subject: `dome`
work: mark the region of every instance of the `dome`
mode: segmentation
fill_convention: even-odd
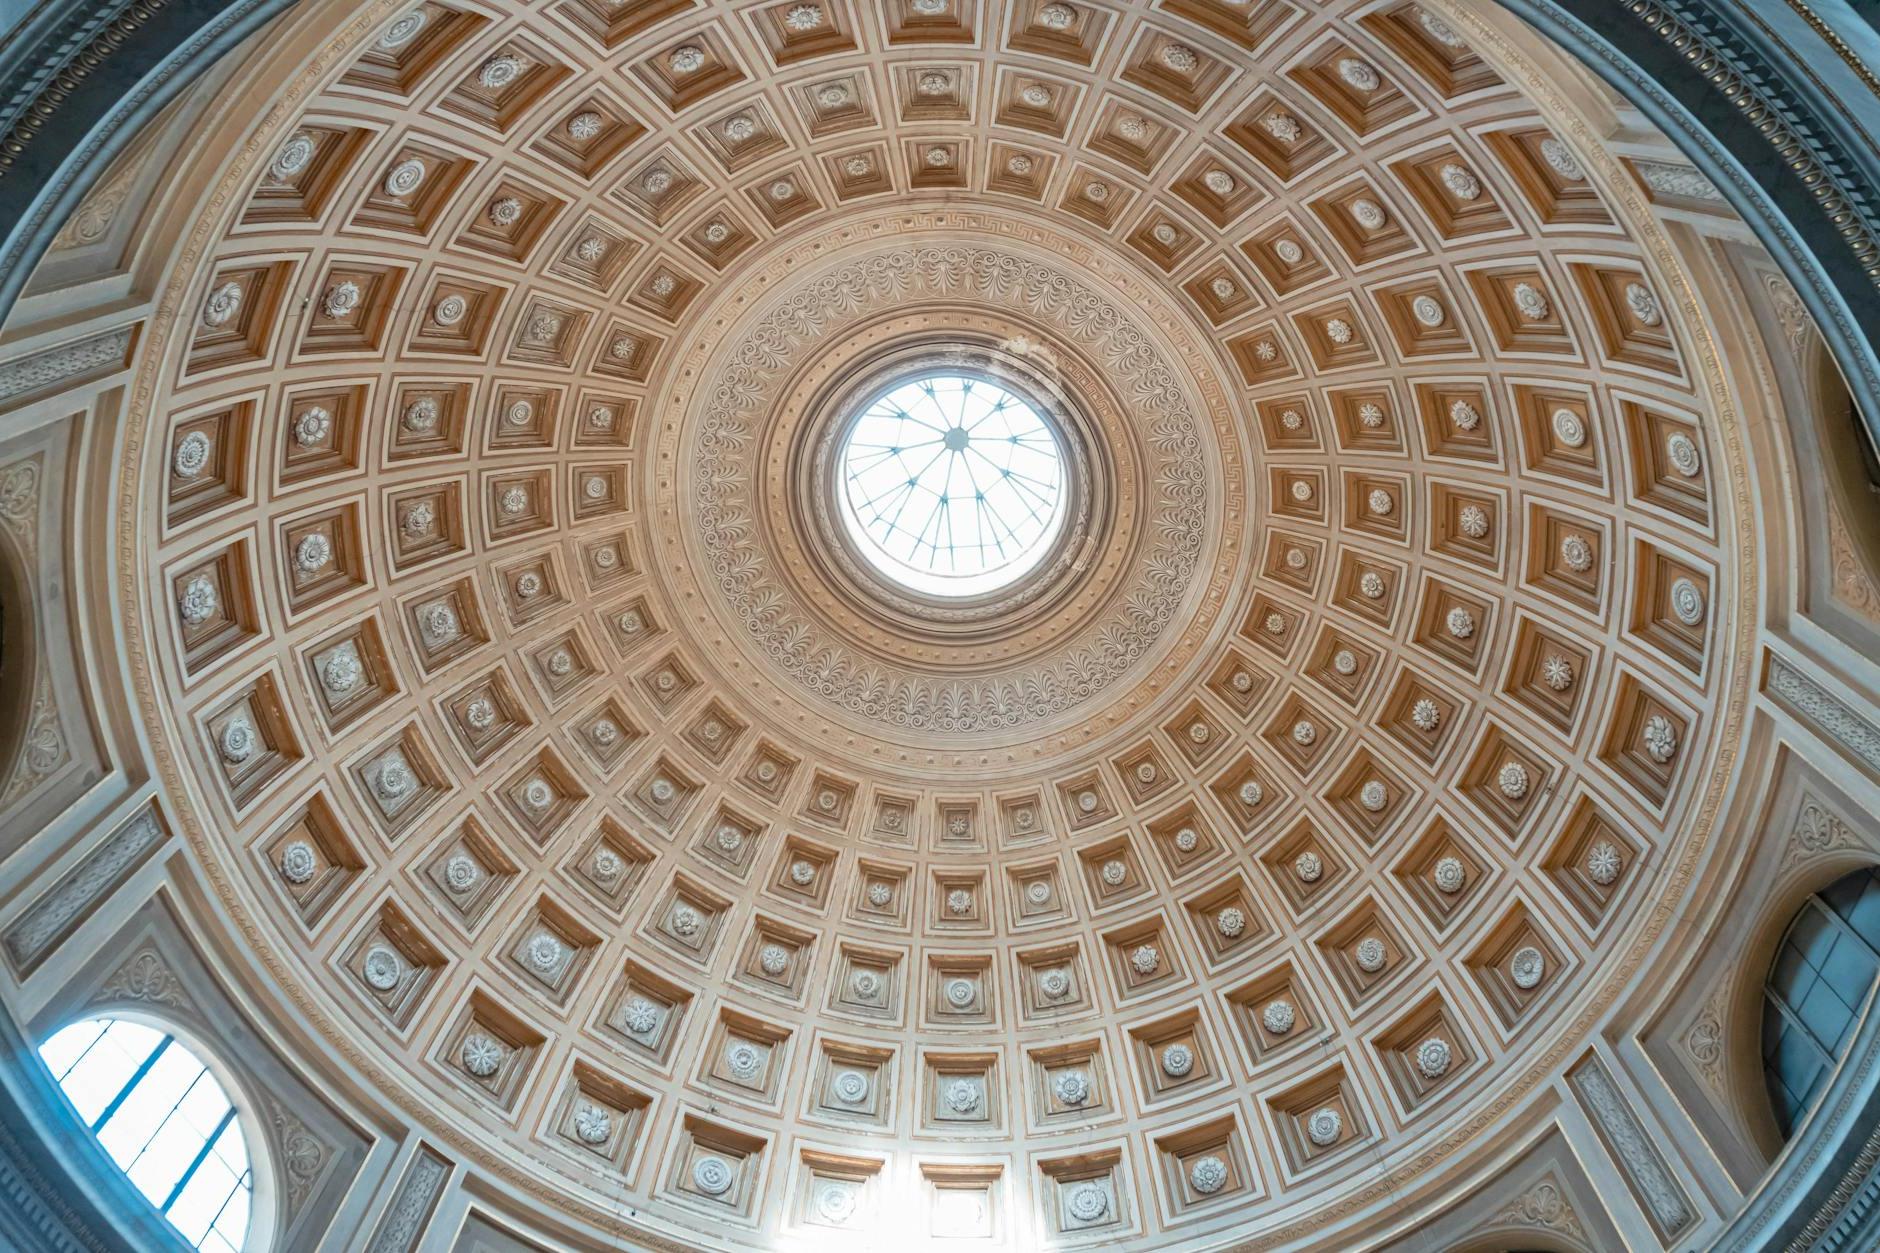
[[[0,388],[0,626],[17,695],[1,702],[0,787],[9,1009],[30,1038],[125,1013],[187,1036],[246,1121],[255,1179],[246,1247],[403,1247],[457,1223],[459,1247],[794,1248],[909,1238],[999,1248],[1385,1248],[1421,1229],[1448,1248],[1722,1243],[1790,1136],[1831,1135],[1827,1084],[1855,1084],[1860,983],[1807,1073],[1766,1025],[1810,1017],[1793,958],[1841,933],[1871,949],[1857,869],[1874,861],[1880,509],[1848,337],[1815,323],[1765,224],[1679,152],[1687,136],[1594,78],[1582,47],[1489,6],[1405,2],[908,0],[719,5],[428,0],[414,7],[302,5],[252,33],[135,129],[40,261],[5,327],[25,366]]]

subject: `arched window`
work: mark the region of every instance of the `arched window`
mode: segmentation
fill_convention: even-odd
[[[1880,975],[1880,870],[1868,869],[1845,876],[1803,903],[1788,927],[1765,984],[1762,1049],[1765,1076],[1776,1122],[1786,1140],[1815,1103],[1850,1043],[1864,1005]]]
[[[40,1048],[41,1056],[84,1121],[125,1175],[194,1247],[219,1253],[235,1253],[242,1248],[248,1226],[253,1180],[240,1118],[220,1083],[185,1045],[164,1031],[122,1019],[92,1019],[63,1028]]]

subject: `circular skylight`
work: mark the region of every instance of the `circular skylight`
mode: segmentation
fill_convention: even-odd
[[[887,577],[918,592],[947,597],[977,596],[1006,587],[1030,573],[1049,552],[1063,525],[1067,492],[1062,448],[1058,435],[1028,399],[986,379],[937,372],[896,386],[869,403],[854,420],[839,449],[841,510],[849,535],[866,560]]]

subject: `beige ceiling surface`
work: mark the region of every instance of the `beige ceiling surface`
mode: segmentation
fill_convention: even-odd
[[[704,5],[567,1],[524,8],[431,5],[335,35],[277,105],[238,96],[264,126],[198,206],[130,415],[145,428],[125,560],[146,699],[193,838],[268,971],[359,1068],[458,1149],[578,1220],[761,1246],[843,1227],[1095,1239],[1160,1248],[1285,1224],[1298,1236],[1495,1145],[1498,1121],[1575,1047],[1690,872],[1742,703],[1728,630],[1751,542],[1707,335],[1634,186],[1502,35],[1407,5],[918,1]],[[814,486],[833,388],[885,352],[968,342],[1060,387],[1080,416],[1090,542],[1041,589],[966,621],[870,589],[817,529]]]

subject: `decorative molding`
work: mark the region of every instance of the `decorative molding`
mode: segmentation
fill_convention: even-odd
[[[1696,1221],[1697,1215],[1680,1185],[1605,1068],[1596,1060],[1590,1060],[1571,1075],[1571,1082],[1608,1149],[1612,1152],[1628,1184],[1663,1238],[1673,1239]]]
[[[1684,1050],[1694,1063],[1698,1074],[1718,1096],[1728,1096],[1724,1079],[1727,1038],[1723,1025],[1724,1013],[1729,997],[1729,989],[1725,987],[1718,990],[1703,1007],[1683,1037]]]
[[[178,1010],[193,1008],[181,982],[169,968],[159,951],[153,946],[145,946],[120,966],[111,977],[104,981],[88,1003],[88,1007],[127,1001],[164,1004]]]
[[[4,812],[69,761],[70,757],[46,667],[38,666],[33,702],[20,753],[4,788],[0,790],[0,812]]]
[[[1839,511],[1831,499],[1828,510],[1833,595],[1848,609],[1871,622],[1880,624],[1880,594],[1853,542]]]
[[[1880,1214],[1880,1128],[1870,1133],[1837,1185],[1795,1237],[1786,1245],[1784,1253],[1838,1253],[1842,1250],[1858,1253],[1874,1248],[1871,1230],[1876,1214]]]
[[[1526,1190],[1523,1194],[1496,1213],[1485,1226],[1491,1229],[1513,1227],[1546,1230],[1582,1245],[1590,1244],[1585,1229],[1566,1197],[1565,1191],[1554,1177],[1549,1175]]]
[[[1880,729],[1860,713],[1783,658],[1771,655],[1767,684],[1768,690],[1817,731],[1838,744],[1872,771],[1880,772]]]
[[[1841,849],[1862,847],[1862,843],[1845,823],[1815,799],[1809,798],[1804,801],[1788,839],[1779,871],[1785,873],[1797,864]]]
[[[849,715],[892,725],[897,731],[964,733],[1011,730],[1075,710],[1139,669],[1177,618],[1196,575],[1208,526],[1210,493],[1200,426],[1174,368],[1130,313],[1080,279],[1070,266],[1048,265],[1007,251],[964,243],[899,248],[808,276],[785,290],[728,351],[702,417],[690,484],[711,577],[731,614],[766,659],[808,693]],[[820,628],[817,611],[797,602],[773,569],[753,491],[759,470],[753,463],[775,388],[797,369],[803,343],[828,341],[841,329],[890,309],[963,301],[1022,311],[1104,365],[1143,432],[1154,518],[1116,608],[1087,626],[1048,663],[980,675],[920,673],[848,649]],[[923,218],[908,225],[940,226]]]
[[[62,387],[82,377],[124,368],[135,334],[135,326],[123,326],[103,331],[0,364],[0,404],[19,397]]]
[[[12,964],[23,975],[31,972],[101,901],[117,890],[168,836],[153,808],[145,808],[106,837],[6,930],[3,941]]]
[[[420,1147],[399,1185],[396,1193],[366,1253],[408,1253],[416,1247],[441,1195],[451,1169],[450,1164],[426,1147]]]
[[[1724,197],[1713,183],[1693,167],[1679,163],[1644,160],[1636,160],[1633,164],[1640,177],[1655,195],[1666,196],[1724,204]]]
[[[1813,321],[1799,295],[1791,284],[1781,274],[1770,271],[1762,274],[1763,285],[1770,299],[1773,311],[1782,330],[1786,346],[1792,355],[1798,355],[1816,333]]]
[[[285,1193],[282,1220],[283,1229],[289,1227],[319,1181],[332,1155],[332,1147],[313,1134],[300,1118],[271,1094],[264,1091],[259,1094],[267,1116],[266,1126],[281,1166]]]

